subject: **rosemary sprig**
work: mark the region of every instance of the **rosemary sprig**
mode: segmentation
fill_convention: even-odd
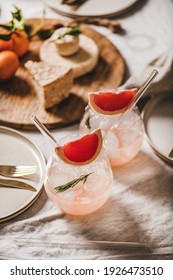
[[[85,183],[89,175],[93,174],[91,173],[83,175],[82,175],[78,178],[68,182],[69,183],[63,184],[65,185],[61,185],[59,186],[54,188],[58,194],[58,192],[63,192],[69,189],[70,188],[72,188],[80,182],[83,181]]]
[[[85,120],[85,122],[84,122],[88,129],[91,129],[91,125],[90,122],[91,116],[88,116]]]
[[[81,26],[77,25],[73,27],[72,27],[64,33],[60,35],[59,35],[57,39],[61,39],[65,37],[67,35],[74,35],[75,36],[81,33],[80,28],[80,27]]]

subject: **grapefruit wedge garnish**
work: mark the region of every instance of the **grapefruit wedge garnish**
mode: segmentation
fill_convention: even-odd
[[[93,132],[88,134],[87,134],[76,140],[65,144],[62,146],[57,146],[55,149],[56,154],[58,155],[60,159],[69,164],[78,165],[82,165],[87,164],[95,160],[99,154],[101,150],[102,146],[102,136],[101,131],[102,130],[98,129]]]
[[[89,99],[89,103],[93,110],[101,114],[108,115],[113,115],[122,113],[122,112],[134,101],[137,91],[136,87],[135,89],[130,89],[118,91],[118,90],[107,91],[99,92],[91,92],[88,97]]]

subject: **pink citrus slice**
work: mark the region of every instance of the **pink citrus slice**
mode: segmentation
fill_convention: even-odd
[[[76,140],[65,144],[62,146],[57,146],[55,149],[56,154],[58,155],[60,159],[69,164],[76,165],[82,165],[87,164],[95,160],[99,154],[101,150],[102,146],[102,136],[101,131],[102,130],[98,129],[93,132],[88,134],[87,134]]]
[[[90,106],[97,112],[104,115],[113,115],[122,113],[125,109],[126,108],[134,101],[136,93],[137,93],[137,89],[136,88],[134,89],[130,89],[118,91],[118,90],[113,91],[113,90],[102,92],[91,92],[88,97]]]

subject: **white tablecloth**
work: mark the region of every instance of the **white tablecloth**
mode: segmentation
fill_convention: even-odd
[[[131,258],[158,259],[173,259],[173,178],[172,167],[165,163],[155,155],[145,139],[142,148],[138,155],[129,163],[113,170],[114,176],[114,184],[111,196],[107,203],[99,210],[93,214],[82,218],[76,217],[71,217],[65,214],[48,200],[44,190],[37,200],[27,211],[15,218],[7,222],[0,224],[0,254],[9,258],[40,258],[49,259],[53,258],[62,259],[100,259],[109,258],[126,259]],[[127,77],[135,74],[142,70],[151,60],[160,55],[167,52],[173,45],[173,1],[169,0],[151,0],[145,2],[140,8],[129,14],[121,18],[122,27],[126,30],[126,35],[121,36],[117,34],[113,34],[107,29],[103,27],[93,27],[106,36],[115,44],[125,59],[127,68]],[[99,247],[95,248],[75,246],[71,247],[47,246],[45,247],[41,245],[31,246],[26,243],[24,247],[14,243],[14,238],[19,239],[23,237],[28,238],[37,238],[41,240],[48,237],[53,241],[64,240],[69,243],[72,240],[88,240],[127,241],[141,242],[150,245],[152,255],[148,252],[136,251],[110,250]],[[40,17],[44,6],[43,1],[27,0],[22,0],[15,1],[8,0],[1,2],[1,22],[9,20],[13,2],[22,9],[25,17]],[[34,132],[23,132],[25,136],[32,140],[42,151],[47,160],[50,156],[52,149],[38,131]],[[68,134],[73,134],[77,132],[78,125],[62,129],[56,129],[52,131],[53,135],[58,139]],[[60,18],[59,15],[46,7],[46,17]],[[166,247],[161,249],[152,249],[153,246],[161,246],[166,244]],[[141,252],[142,256],[136,255]],[[128,256],[131,252],[134,255]]]

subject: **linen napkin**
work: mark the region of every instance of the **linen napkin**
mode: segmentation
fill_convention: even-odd
[[[93,214],[83,217],[73,217],[66,215],[48,199],[44,190],[35,203],[26,211],[15,218],[4,223],[0,224],[0,259],[4,257],[8,258],[41,259],[106,259],[173,259],[173,198],[173,178],[172,167],[168,165],[155,155],[145,140],[143,146],[137,157],[125,165],[117,168],[113,170],[114,176],[114,182],[111,197],[103,207]],[[135,29],[136,25],[140,31],[140,35],[146,31],[152,33],[153,37],[160,38],[162,29],[167,30],[166,27],[172,26],[172,0],[157,0],[148,2],[142,11],[123,21],[130,35],[139,34]],[[167,51],[151,60],[139,69],[133,67],[131,76],[122,87],[140,86],[155,68],[160,72],[145,94],[151,94],[173,89],[173,49],[169,48]],[[44,240],[48,237],[53,242],[60,240],[64,240],[69,243],[72,240],[78,241],[80,246],[80,240],[102,240],[126,242],[126,241],[146,243],[151,247],[151,254],[154,251],[153,246],[165,246],[164,252],[159,251],[154,255],[145,255],[139,250],[136,252],[142,254],[135,257],[134,254],[128,257],[127,253],[132,254],[132,250],[113,249],[91,248],[63,246],[48,246],[36,245],[25,242],[24,246],[20,245],[14,241],[15,238],[19,243],[21,238],[26,238],[31,241],[33,237],[40,241]],[[110,34],[110,38],[115,43],[126,59],[128,65],[131,67],[138,64],[138,58],[146,58],[149,48],[145,51],[136,53],[136,49],[133,51],[127,47],[129,38],[132,38],[134,46],[134,37],[118,37],[118,35]],[[17,0],[17,5],[24,10],[27,17],[38,16],[42,13],[42,1],[31,1]],[[48,158],[50,152],[49,147],[40,135],[28,132],[27,136],[36,143]],[[67,129],[54,130],[53,134],[55,138],[62,138],[67,133],[74,133],[74,126]],[[13,1],[9,0],[2,3],[2,22],[7,19],[8,5],[12,5]],[[169,32],[164,32],[162,39],[164,46],[168,44]],[[164,26],[156,28],[155,22],[160,22],[160,17]],[[49,10],[47,15],[55,18],[56,14]],[[157,40],[151,53],[156,52],[156,46],[160,47]],[[105,35],[109,35],[107,30],[104,28]],[[152,26],[153,18],[155,19]]]
[[[139,71],[135,73],[127,79],[127,80],[120,88],[120,89],[127,88],[137,87],[139,88],[145,81],[149,76],[153,70],[153,69],[157,69],[159,73],[158,74],[144,95],[154,95],[158,93],[171,92],[173,93],[173,47],[172,47],[165,53],[155,58],[147,64]]]

